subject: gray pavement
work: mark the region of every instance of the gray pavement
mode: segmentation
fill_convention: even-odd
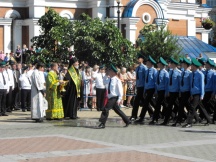
[[[79,120],[48,121],[41,123],[36,123],[30,119],[30,112],[25,112],[15,111],[7,117],[0,117],[0,142],[5,140],[9,141],[14,139],[18,140],[23,138],[58,137],[92,143],[105,146],[107,147],[102,149],[98,148],[86,148],[75,150],[52,150],[43,152],[37,151],[32,153],[24,152],[2,154],[0,150],[0,162],[11,162],[29,159],[53,157],[68,156],[104,153],[126,151],[135,151],[141,153],[147,153],[176,159],[184,161],[184,160],[198,162],[216,161],[216,125],[203,126],[202,124],[193,126],[195,127],[187,129],[179,127],[163,126],[149,126],[148,124],[149,120],[146,120],[146,124],[142,125],[131,125],[127,128],[123,128],[124,124],[122,120],[111,110],[110,116],[105,129],[100,130],[95,128],[98,124],[98,118],[101,113],[95,110],[91,111],[79,111],[78,114],[80,118]],[[131,109],[122,109],[129,116],[131,112]],[[1,149],[7,148],[7,141]]]

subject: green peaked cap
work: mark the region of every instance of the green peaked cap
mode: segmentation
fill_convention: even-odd
[[[4,61],[0,63],[0,67],[5,67],[6,65],[6,61],[5,63]]]
[[[170,59],[170,62],[175,64],[178,65],[180,63],[172,57]]]
[[[167,66],[169,64],[161,57],[160,56],[158,64],[159,63],[160,63]]]
[[[184,57],[182,62],[187,64],[190,65],[191,65],[191,61],[188,59]]]
[[[203,66],[202,65],[197,59],[193,58],[192,57],[191,63],[192,61],[192,65],[193,65],[197,67]]]
[[[208,59],[206,63],[207,63],[212,66],[214,67],[215,65],[214,61],[209,59]]]
[[[149,60],[152,64],[156,64],[156,61],[150,56],[148,56],[148,62]]]
[[[116,74],[118,72],[117,68],[112,64],[110,66],[110,70],[114,71]]]
[[[205,65],[206,61],[206,59],[204,58],[200,58],[202,59],[198,59],[198,63],[199,62],[203,65]]]

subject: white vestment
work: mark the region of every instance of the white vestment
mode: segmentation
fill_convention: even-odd
[[[43,94],[39,91],[44,90],[44,84],[43,73],[39,71],[36,68],[32,74],[31,78],[32,80],[31,98],[31,115],[32,119],[40,119],[44,117],[45,115],[44,99]]]

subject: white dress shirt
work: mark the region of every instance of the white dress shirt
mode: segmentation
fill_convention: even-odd
[[[19,79],[19,80],[21,84],[21,89],[26,89],[30,90],[31,88],[31,79],[32,78],[28,77],[27,73],[24,73],[23,75],[22,73]]]
[[[6,89],[8,93],[9,90],[8,79],[8,77],[5,72],[1,73],[0,71],[0,89]],[[4,75],[5,81],[5,85],[4,83],[3,76],[1,75]]]
[[[6,75],[8,78],[8,86],[13,88],[11,89],[13,90],[15,86],[14,84],[14,80],[13,71],[10,69],[8,69],[3,72],[7,74]]]
[[[123,88],[121,80],[116,76],[115,76],[109,79],[109,81],[107,85],[106,86],[106,87],[109,92],[109,87],[110,89],[110,93],[108,93],[108,97],[109,99],[113,97],[118,97],[118,101],[119,103],[122,99],[123,95]],[[111,83],[110,80],[110,79],[111,79]],[[109,86],[110,83],[110,87]]]
[[[95,81],[96,85],[95,83],[96,88],[103,89],[105,89],[106,88],[104,82],[105,73],[95,73],[91,76],[95,79]]]

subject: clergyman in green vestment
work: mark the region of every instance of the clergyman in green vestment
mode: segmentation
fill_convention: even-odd
[[[46,98],[48,102],[48,108],[46,111],[46,119],[60,119],[64,118],[64,114],[62,102],[62,99],[60,94],[60,90],[59,86],[64,82],[59,80],[58,81],[58,77],[57,73],[58,69],[58,64],[56,63],[52,63],[51,66],[51,71],[48,73],[46,81],[46,88],[47,86],[46,93]]]

